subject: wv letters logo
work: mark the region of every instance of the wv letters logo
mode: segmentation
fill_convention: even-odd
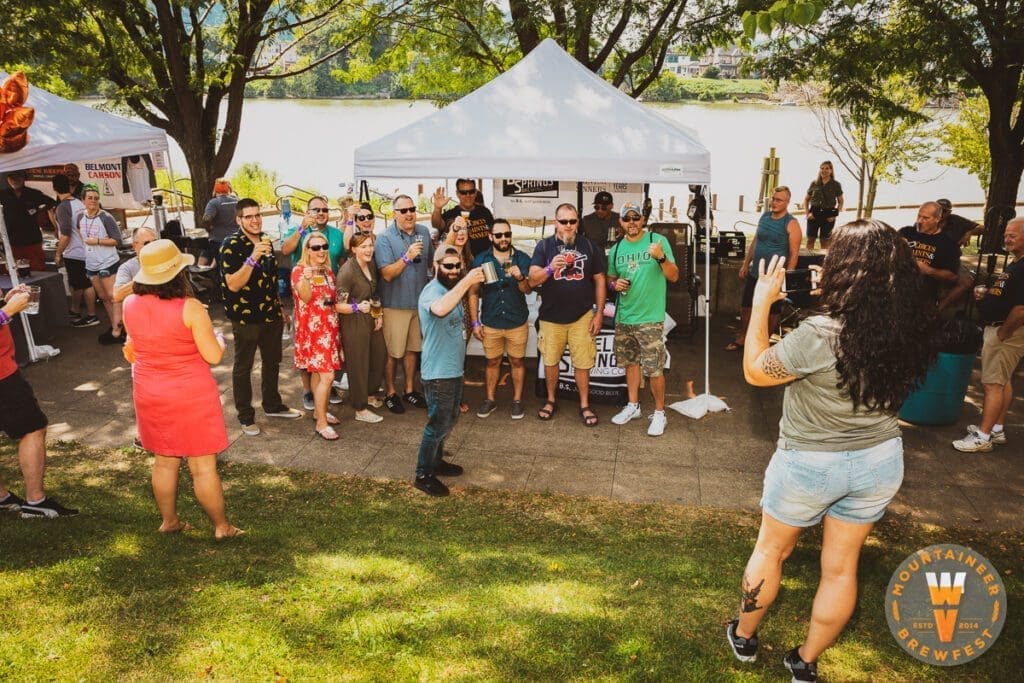
[[[964,591],[967,572],[926,572],[925,574],[931,600],[939,642],[946,643],[952,642],[956,627],[956,622],[960,604]]]

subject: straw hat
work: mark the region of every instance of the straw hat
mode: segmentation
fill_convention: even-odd
[[[166,239],[160,239],[151,242],[143,247],[139,254],[141,270],[134,278],[134,282],[151,285],[157,285],[166,283],[173,279],[183,268],[194,264],[196,258],[190,254],[182,254],[173,241]]]

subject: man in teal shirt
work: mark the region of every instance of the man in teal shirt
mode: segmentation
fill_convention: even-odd
[[[666,309],[667,282],[677,282],[679,275],[670,244],[665,237],[645,230],[645,218],[639,206],[627,202],[620,210],[620,221],[624,237],[612,247],[608,260],[608,274],[618,295],[617,301],[614,348],[617,365],[625,368],[629,403],[611,419],[614,424],[623,425],[642,416],[639,400],[639,390],[641,371],[648,379],[656,409],[650,418],[648,436],[659,436],[663,434],[667,421],[664,410],[665,394],[664,368],[668,356],[664,341],[664,324]]]
[[[306,212],[299,226],[291,227],[282,239],[282,252],[286,255],[290,255],[293,267],[298,263],[306,237],[316,231],[323,233],[328,241],[328,252],[332,271],[337,273],[345,253],[344,246],[344,237],[342,231],[328,224],[329,216],[328,200],[321,196],[315,196],[309,200]]]

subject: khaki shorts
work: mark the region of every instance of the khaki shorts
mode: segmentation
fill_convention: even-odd
[[[529,335],[528,322],[510,329],[504,329],[486,326],[483,327],[483,346],[484,354],[487,359],[499,358],[507,351],[510,358],[525,358],[526,349]]]
[[[404,357],[407,352],[419,352],[422,348],[422,339],[417,310],[411,309],[405,309],[383,308],[383,334],[388,355],[396,359]]]
[[[667,352],[663,337],[664,323],[651,323],[632,325],[617,324],[615,328],[614,351],[616,358],[616,366],[623,368],[633,365],[640,365],[644,377],[662,377],[667,357]]]
[[[588,311],[573,323],[563,324],[541,321],[538,336],[538,350],[545,366],[552,367],[558,365],[567,343],[574,369],[587,370],[592,369],[596,361],[596,343],[589,330],[594,315],[593,311]]]
[[[1020,327],[1005,341],[1000,341],[997,336],[998,326],[990,325],[984,328],[984,342],[981,354],[982,365],[981,380],[983,384],[1005,385],[1010,381],[1021,359],[1024,355],[1024,326]]]

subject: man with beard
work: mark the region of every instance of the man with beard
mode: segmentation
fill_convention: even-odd
[[[933,299],[938,303],[948,288],[958,284],[959,252],[956,241],[941,230],[942,207],[936,202],[925,202],[919,209],[916,224],[902,228],[898,232],[909,244],[922,276],[926,278]]]
[[[469,312],[473,334],[482,342],[487,364],[485,374],[486,399],[477,411],[477,417],[486,418],[496,409],[495,399],[502,357],[507,352],[509,359],[513,384],[512,419],[521,419],[525,416],[522,405],[522,394],[525,382],[525,369],[524,360],[529,335],[528,322],[529,313],[525,295],[531,291],[526,275],[530,266],[530,256],[512,247],[512,229],[507,219],[496,218],[491,230],[492,248],[474,258],[473,267],[480,267],[487,262],[493,263],[497,273],[501,274],[497,282],[475,286],[471,289],[469,297]],[[477,314],[482,291],[483,303]]]
[[[450,200],[445,194],[443,187],[438,187],[433,196],[434,207],[431,217],[431,225],[438,230],[442,240],[456,218],[466,213],[466,217],[470,251],[474,257],[490,248],[489,231],[494,222],[492,212],[481,204],[476,203],[478,192],[475,180],[462,178],[456,181],[456,189],[458,197],[458,205],[442,213],[442,209]]]
[[[583,233],[597,245],[603,245],[614,241],[619,227],[618,217],[612,211],[614,205],[612,194],[604,190],[595,194],[593,204],[595,210],[591,213],[583,216]]]
[[[431,496],[446,496],[449,490],[436,476],[456,476],[462,474],[464,468],[442,459],[445,442],[459,416],[462,398],[465,349],[463,298],[471,287],[484,281],[482,268],[475,268],[461,278],[462,259],[458,248],[445,246],[438,250],[435,258],[436,278],[424,287],[419,297],[418,307],[423,343],[421,374],[428,414],[418,454],[414,487]]]
[[[550,420],[558,408],[556,397],[560,359],[568,343],[580,402],[579,413],[584,424],[589,427],[597,426],[598,418],[589,405],[589,374],[596,361],[595,337],[600,332],[606,295],[605,258],[603,249],[583,235],[577,235],[579,216],[575,205],[565,203],[556,207],[554,235],[539,242],[534,250],[529,273],[529,285],[534,288],[543,286],[539,316],[538,350],[545,369],[546,401],[538,413],[539,420]]]
[[[648,378],[655,405],[648,430],[648,436],[662,436],[667,420],[664,412],[665,394],[664,368],[667,358],[664,335],[667,282],[678,281],[679,273],[673,257],[671,246],[665,237],[644,231],[645,220],[641,208],[628,202],[620,211],[624,238],[612,248],[609,258],[608,274],[618,292],[615,333],[615,353],[618,365],[625,367],[629,403],[611,419],[614,424],[623,425],[642,416],[639,401],[641,372]]]

